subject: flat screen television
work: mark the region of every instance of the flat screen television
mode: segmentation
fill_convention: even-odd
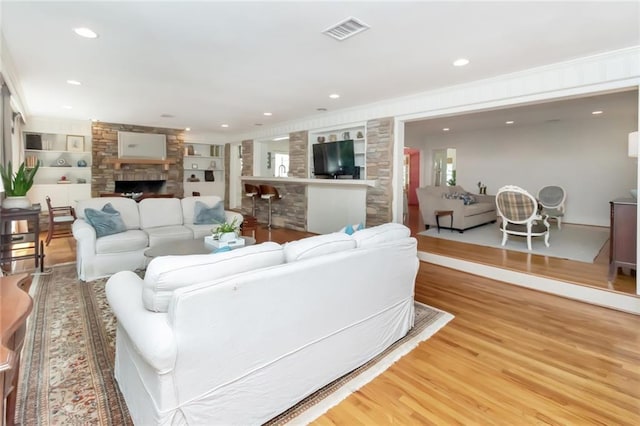
[[[314,175],[324,177],[336,178],[339,176],[354,176],[355,171],[354,145],[353,140],[344,140],[335,142],[321,143],[312,145],[313,151]]]

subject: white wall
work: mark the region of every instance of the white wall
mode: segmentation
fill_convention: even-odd
[[[583,120],[552,122],[539,125],[506,127],[462,133],[449,133],[432,137],[418,144],[411,143],[411,147],[420,147],[425,155],[422,163],[424,176],[431,176],[430,153],[432,149],[455,148],[457,161],[457,183],[470,192],[478,193],[477,182],[481,181],[488,186],[487,193],[494,194],[502,186],[510,184],[522,187],[535,195],[542,186],[552,184],[563,186],[567,193],[565,222],[603,226],[609,226],[609,200],[620,197],[630,197],[629,190],[636,187],[637,171],[637,161],[627,156],[628,133],[637,127],[636,117],[589,117]]]

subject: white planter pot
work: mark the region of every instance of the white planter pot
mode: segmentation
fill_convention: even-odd
[[[7,196],[2,202],[2,208],[7,209],[26,209],[31,207],[31,203],[27,196]]]
[[[223,242],[235,240],[236,238],[236,233],[234,232],[228,232],[220,235],[219,240],[219,241]]]

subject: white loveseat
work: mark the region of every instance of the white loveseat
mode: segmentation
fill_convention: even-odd
[[[211,208],[222,200],[216,196],[199,196],[201,197],[171,198],[148,198],[138,202],[125,197],[103,197],[77,201],[76,208],[77,219],[72,226],[73,235],[76,241],[77,261],[77,272],[80,280],[89,281],[114,274],[119,271],[145,269],[148,259],[143,255],[146,249],[167,241],[201,238],[211,233],[214,224],[194,224],[195,201],[200,201]],[[127,231],[98,238],[94,228],[86,221],[85,208],[101,210],[108,202],[120,213]],[[242,214],[225,210],[226,221],[231,221],[236,218],[238,224],[242,223]]]
[[[149,263],[144,279],[127,270],[113,275],[106,284],[107,299],[117,319],[115,375],[135,424],[144,425],[253,425],[264,423],[330,382],[368,361],[407,333],[414,322],[414,283],[418,268],[417,245],[408,228],[399,224],[387,224],[355,232],[352,236],[342,233],[315,236],[282,245],[269,242],[218,254],[157,257]]]

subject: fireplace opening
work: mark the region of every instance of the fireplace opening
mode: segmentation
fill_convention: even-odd
[[[152,180],[120,181],[116,180],[114,193],[162,193],[165,188],[166,184],[166,180]]]

